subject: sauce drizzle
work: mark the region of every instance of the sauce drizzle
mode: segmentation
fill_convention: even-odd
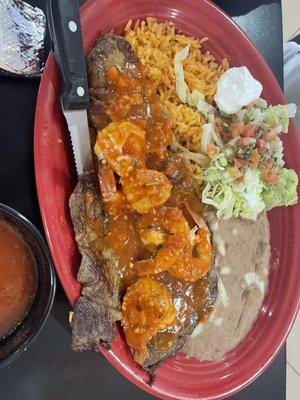
[[[193,209],[193,213],[203,217],[203,207],[195,192],[192,174],[182,159],[168,149],[172,138],[172,121],[160,102],[158,96],[152,88],[150,83],[143,74],[143,67],[138,66],[137,71],[126,70],[122,72],[113,67],[106,72],[109,93],[106,105],[106,111],[112,122],[111,127],[125,120],[135,124],[145,132],[146,150],[147,150],[146,165],[140,155],[135,159],[137,148],[126,149],[126,141],[123,146],[123,156],[119,157],[120,161],[128,160],[129,153],[132,161],[132,170],[142,163],[142,167],[161,172],[167,177],[172,186],[170,197],[163,206],[179,208],[187,222],[190,229],[194,229],[196,222],[189,210]],[[101,191],[103,198],[115,196],[118,189],[120,213],[112,212],[106,202],[106,217],[105,240],[108,246],[113,249],[117,257],[117,262],[122,284],[123,292],[140,278],[136,275],[135,263],[139,261],[154,258],[156,254],[141,240],[140,231],[140,226],[143,216],[127,205],[121,190],[122,180],[118,178],[117,174],[111,172],[109,182],[117,181],[106,194]],[[152,339],[152,345],[159,350],[169,348],[178,335],[182,334],[191,326],[200,321],[206,320],[214,307],[209,294],[209,285],[207,276],[192,282],[185,282],[173,277],[167,272],[162,272],[151,276],[155,280],[162,283],[168,290],[171,295],[176,311],[176,318],[171,324],[157,333]],[[100,170],[109,169],[105,158],[100,164]],[[112,151],[120,151],[116,146]],[[162,231],[162,237],[167,233]],[[98,150],[98,156],[102,153]],[[106,127],[103,132],[107,133]]]

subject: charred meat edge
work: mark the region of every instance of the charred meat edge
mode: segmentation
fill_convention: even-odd
[[[90,228],[86,225],[86,221],[93,222],[100,221],[102,233],[98,233],[100,240],[104,229],[103,224],[104,218],[103,205],[96,177],[93,172],[88,172],[81,177],[70,199],[70,210],[79,250],[82,255],[82,261],[77,277],[78,281],[83,285],[82,293],[75,305],[72,321],[73,339],[72,346],[74,350],[82,350],[93,349],[98,351],[99,341],[107,345],[115,337],[116,329],[116,321],[120,319],[120,284],[113,253],[108,248],[101,254],[92,248],[90,238]],[[107,34],[97,40],[87,57],[87,68],[90,91],[89,119],[91,130],[91,139],[93,144],[97,129],[102,129],[111,121],[105,111],[105,104],[108,92],[105,73],[108,68],[114,66],[121,70],[127,69],[134,70],[138,61],[137,57],[133,52],[129,43],[119,36],[112,34]],[[151,342],[148,345],[149,355],[140,366],[149,372],[150,379],[149,384],[153,383],[154,377],[154,371],[158,364],[168,357],[177,353],[183,346],[187,336],[191,333],[198,323],[196,313],[190,316],[190,322],[184,332],[176,338],[170,348],[163,350],[156,350]],[[210,289],[215,290],[215,273],[212,269],[211,276]],[[90,203],[86,202],[87,194],[94,199]]]

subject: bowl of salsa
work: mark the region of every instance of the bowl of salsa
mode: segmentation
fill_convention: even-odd
[[[38,335],[50,312],[55,294],[56,280],[52,261],[42,235],[32,223],[14,209],[0,203],[0,331],[0,368],[6,366],[25,350],[33,339]]]

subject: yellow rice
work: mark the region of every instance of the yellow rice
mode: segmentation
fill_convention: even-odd
[[[201,128],[202,124],[206,122],[204,118],[196,109],[192,108],[185,104],[181,103],[176,93],[175,85],[174,64],[174,59],[175,53],[183,49],[186,45],[190,44],[190,49],[188,57],[183,62],[183,66],[185,74],[185,79],[190,91],[197,90],[204,94],[207,101],[211,103],[216,90],[216,84],[220,76],[228,67],[228,62],[225,58],[220,65],[209,51],[201,52],[201,44],[208,38],[197,39],[176,33],[173,25],[169,22],[165,22],[159,23],[154,17],[149,17],[144,21],[136,21],[133,25],[132,21],[128,21],[125,28],[125,39],[129,42],[143,64],[146,68],[146,74],[156,89],[159,94],[161,99],[169,111],[174,121],[174,130],[175,140],[187,149],[194,152],[200,152],[200,146],[202,129]],[[193,164],[194,172],[197,173],[197,167]]]

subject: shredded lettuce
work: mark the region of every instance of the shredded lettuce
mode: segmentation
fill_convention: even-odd
[[[201,195],[203,203],[213,206],[216,210],[217,219],[227,219],[233,217],[241,217],[255,221],[259,213],[277,206],[295,204],[297,200],[297,190],[298,178],[295,171],[284,168],[283,151],[283,146],[279,136],[281,132],[288,133],[289,118],[295,116],[296,110],[296,104],[268,106],[266,101],[258,97],[262,87],[251,75],[248,70],[232,69],[232,73],[240,72],[240,76],[234,76],[236,83],[240,85],[241,92],[235,101],[240,104],[236,113],[225,114],[217,105],[213,106],[205,101],[205,96],[197,90],[190,91],[185,79],[183,64],[189,54],[189,44],[174,55],[174,70],[176,82],[176,92],[181,102],[195,109],[205,117],[207,123],[202,125],[202,134],[199,152],[192,152],[174,140],[170,148],[174,151],[179,151],[183,158],[202,167],[207,159],[206,155],[208,144],[216,144],[218,154],[212,159],[209,165],[203,172],[203,181],[205,185]],[[233,123],[240,123],[244,126],[256,125],[255,136],[247,139],[248,147],[244,150],[235,144],[241,138],[227,136]],[[259,164],[252,170],[247,162],[239,166],[235,157],[243,157],[247,161],[256,146],[256,153],[262,148]],[[261,169],[269,168],[268,161],[278,175],[278,183],[271,185],[265,182],[261,177]],[[224,84],[225,100],[231,99],[232,85]],[[255,92],[255,102],[249,106],[249,88],[246,83],[252,84],[250,92]],[[217,117],[223,119],[224,129],[219,129]],[[266,135],[271,129],[276,138]],[[247,100],[243,101],[246,95]],[[243,97],[242,102],[239,97]]]
[[[207,123],[202,125],[201,147],[201,151],[206,154],[207,150],[207,145],[210,143],[214,143],[218,146],[219,150],[223,148],[223,143],[221,137],[215,132],[214,127],[212,123]]]
[[[208,124],[203,124],[202,127],[201,146],[201,151],[204,153],[208,152],[207,151],[207,146],[212,140],[212,134],[213,128],[212,124]]]
[[[287,105],[283,105],[269,106],[264,112],[264,122],[274,127],[281,125],[282,129],[282,132],[286,133],[288,132],[289,118],[290,117],[294,117],[296,112],[296,106],[293,104],[289,104]]]
[[[270,148],[269,150],[274,163],[274,166],[281,168],[284,166],[283,153],[283,145],[281,140],[277,135],[276,137],[273,141],[269,143]]]
[[[186,102],[188,87],[185,81],[184,74],[183,66],[182,65],[182,61],[188,56],[189,50],[189,45],[185,47],[180,51],[175,54],[174,59],[174,69],[176,81],[176,92],[181,102],[186,103]]]
[[[264,120],[264,114],[261,109],[257,108],[252,108],[248,110],[245,110],[244,118],[244,122],[251,125],[260,125],[263,120]]]
[[[263,193],[263,199],[266,205],[267,210],[277,206],[285,206],[292,205],[297,203],[297,193],[298,177],[295,171],[291,169],[283,168],[280,173],[278,183],[273,185],[265,185]]]
[[[294,170],[283,168],[280,174],[278,184],[270,185],[261,180],[259,170],[247,168],[242,182],[237,182],[230,174],[230,168],[227,163],[224,153],[216,157],[210,167],[205,170],[203,175],[203,179],[206,184],[202,193],[202,199],[203,203],[213,206],[216,210],[217,219],[228,219],[232,217],[242,217],[247,219],[256,220],[257,216],[265,209],[268,210],[277,206],[284,206],[292,205],[297,203],[297,193],[298,177]]]
[[[191,107],[197,107],[198,109],[198,104],[204,100],[205,96],[200,92],[196,90],[195,90],[191,93],[190,94],[189,89],[187,89],[187,95],[186,100],[187,104]]]
[[[244,108],[238,111],[235,115],[236,122],[243,122],[246,124],[254,125],[258,125],[262,127],[266,130],[273,129],[276,134],[280,134],[282,132],[287,133],[288,129],[289,122],[289,118],[294,117],[296,113],[297,108],[295,104],[280,105],[267,107],[264,99],[259,98],[255,103],[253,107],[248,109]]]
[[[215,159],[211,166],[204,171],[203,179],[206,183],[205,187],[202,193],[202,199],[203,203],[211,205],[217,209],[217,219],[227,219],[233,217],[241,217],[255,220],[260,212],[266,207],[262,197],[263,185],[260,179],[260,174],[258,170],[246,169],[243,182],[238,182],[230,175],[229,171],[230,167],[227,167],[226,157],[224,155]]]
[[[210,114],[213,115],[214,115],[215,109],[212,105],[203,100],[200,99],[196,105],[198,111],[203,114],[207,119]]]
[[[182,63],[187,57],[189,53],[189,44],[180,51],[175,54],[174,59],[174,70],[176,82],[176,92],[179,98],[182,103],[187,103],[191,107],[197,107],[199,101],[204,101],[205,97],[202,93],[197,90],[195,90],[191,93],[185,81],[184,72]]]
[[[265,109],[267,108],[267,104],[266,100],[262,98],[258,98],[255,103],[255,106],[261,109]]]

